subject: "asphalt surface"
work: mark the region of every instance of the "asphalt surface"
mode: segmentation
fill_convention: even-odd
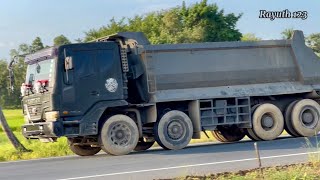
[[[70,156],[68,157],[23,161],[8,162],[0,163],[0,179],[17,179],[21,180],[30,179],[118,179],[156,179],[178,177],[189,175],[200,175],[220,172],[233,171],[256,168],[258,163],[254,149],[254,142],[250,141],[242,141],[237,143],[225,144],[214,143],[190,146],[182,150],[174,151],[168,151],[157,149],[134,153],[124,156],[111,156],[103,153],[95,156],[87,157]],[[311,147],[315,147],[316,142],[316,138],[309,138],[309,141],[305,138],[282,138],[272,141],[258,142],[263,166],[271,166],[305,162],[311,154],[316,154],[316,149]],[[307,142],[313,144],[310,147]],[[320,136],[316,137],[320,140]]]

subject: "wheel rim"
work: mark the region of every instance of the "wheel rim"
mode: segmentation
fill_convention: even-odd
[[[171,139],[175,140],[179,140],[179,139],[184,137],[185,132],[185,128],[183,123],[180,122],[180,120],[175,119],[173,120],[169,123],[167,127],[168,135]]]
[[[267,113],[263,115],[261,119],[261,124],[263,129],[267,131],[271,130],[274,125],[274,120],[271,114]]]
[[[125,146],[129,143],[131,135],[131,131],[129,127],[129,126],[124,123],[115,123],[117,124],[113,125],[111,129],[110,128],[109,137],[110,137],[113,144],[119,146]]]
[[[300,112],[299,117],[300,115],[300,121],[304,127],[311,129],[315,128],[316,127],[318,122],[319,116],[316,110],[312,107],[306,107]]]

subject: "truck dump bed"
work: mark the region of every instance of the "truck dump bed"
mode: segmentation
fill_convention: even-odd
[[[259,96],[296,93],[310,92],[320,84],[320,61],[313,51],[305,45],[304,37],[302,31],[295,31],[293,38],[290,40],[273,40],[254,42],[223,42],[167,45],[144,45],[144,51],[142,55],[143,61],[146,66],[149,92],[153,95],[152,101],[160,102],[163,101],[184,100],[246,96]]]

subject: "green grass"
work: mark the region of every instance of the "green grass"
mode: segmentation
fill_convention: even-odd
[[[24,122],[23,113],[22,115],[22,110],[16,109],[18,110],[3,110],[3,112],[11,129],[13,130],[11,131],[19,131],[20,133],[21,129],[21,125],[22,126]],[[0,128],[0,133],[4,131],[2,130],[4,129]],[[1,136],[0,139],[1,141]]]

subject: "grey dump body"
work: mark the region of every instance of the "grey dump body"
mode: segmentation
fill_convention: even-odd
[[[191,100],[211,98],[241,97],[248,96],[261,96],[289,94],[308,92],[319,88],[320,80],[320,63],[319,59],[310,48],[305,45],[304,37],[302,31],[295,31],[293,38],[289,40],[270,40],[255,42],[221,42],[190,44],[160,45],[144,45],[143,50],[142,58],[147,70],[149,91],[152,95],[151,101],[158,102],[186,100]]]

